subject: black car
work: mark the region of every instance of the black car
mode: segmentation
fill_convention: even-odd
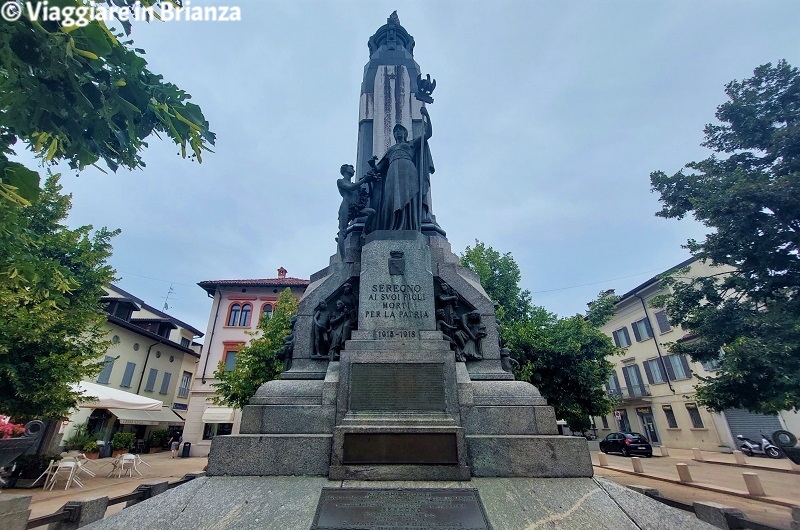
[[[615,432],[608,435],[599,442],[599,448],[603,453],[616,452],[620,452],[624,456],[629,456],[633,454],[640,454],[646,457],[652,457],[652,447],[648,440],[644,435],[637,433]]]

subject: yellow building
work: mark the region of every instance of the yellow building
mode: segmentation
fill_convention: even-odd
[[[91,382],[162,401],[164,405],[161,411],[140,411],[120,409],[79,409],[62,428],[62,439],[68,438],[76,426],[88,422],[90,431],[96,434],[98,439],[109,440],[114,432],[133,432],[137,440],[146,441],[154,429],[182,431],[188,403],[190,385],[197,367],[202,345],[194,341],[204,335],[199,330],[145,303],[140,299],[114,285],[106,287],[107,295],[101,301],[106,303],[108,339],[112,344],[102,358],[106,363],[100,374]]]
[[[713,377],[717,367],[717,362],[697,363],[681,354],[670,354],[667,345],[689,337],[681,328],[670,323],[663,308],[652,308],[649,302],[656,296],[668,293],[656,276],[625,293],[616,304],[613,318],[600,329],[625,351],[623,355],[608,358],[614,365],[614,371],[606,387],[610,396],[617,401],[614,414],[593,419],[599,439],[615,431],[641,432],[654,444],[677,448],[698,448],[710,451],[729,451],[738,447],[735,436],[740,434],[760,441],[760,432],[769,435],[777,429],[787,429],[794,432],[800,431],[800,415],[785,410],[777,416],[754,414],[738,409],[729,409],[719,413],[714,413],[699,405],[694,398],[694,389],[699,380],[697,376]],[[689,266],[690,277],[706,276],[734,269],[727,267],[714,267],[693,258],[674,266],[670,271]]]

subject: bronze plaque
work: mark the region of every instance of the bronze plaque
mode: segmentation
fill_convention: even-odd
[[[345,433],[343,444],[343,464],[388,464],[392,465],[409,464],[434,464],[443,465],[458,464],[456,433]]]
[[[411,411],[444,412],[446,408],[443,365],[438,363],[352,363],[351,368],[350,393],[350,410],[365,412],[369,411],[382,412],[386,411],[401,412]]]
[[[477,490],[473,488],[431,489],[380,489],[358,488],[323,488],[311,530],[391,530],[432,529],[491,530]]]

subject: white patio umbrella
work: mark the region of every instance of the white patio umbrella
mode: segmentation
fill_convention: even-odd
[[[78,405],[82,408],[142,410],[161,411],[164,402],[121,390],[104,386],[88,382],[82,381],[76,384],[71,384],[72,389],[82,393],[86,399]]]

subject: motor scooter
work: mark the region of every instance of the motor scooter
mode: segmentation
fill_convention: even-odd
[[[739,450],[747,456],[752,456],[756,454],[768,456],[772,458],[778,459],[783,457],[781,450],[766,436],[762,432],[761,436],[762,438],[760,444],[746,437],[739,435],[736,438],[743,442]]]

